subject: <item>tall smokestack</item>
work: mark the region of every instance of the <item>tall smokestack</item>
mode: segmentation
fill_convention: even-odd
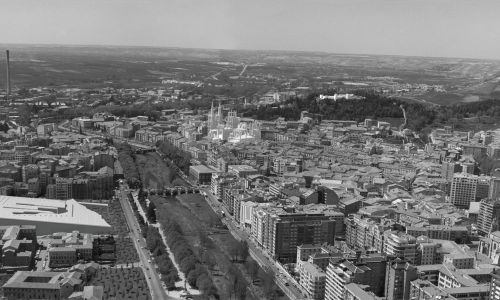
[[[7,76],[7,95],[10,95],[11,91],[10,73],[10,63],[9,50],[6,50],[6,60],[7,70],[6,68]]]

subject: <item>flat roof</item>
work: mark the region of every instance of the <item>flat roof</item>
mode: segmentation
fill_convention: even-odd
[[[60,289],[59,279],[64,274],[61,272],[43,272],[37,271],[33,272],[25,271],[18,271],[4,284],[3,288],[26,288],[49,289]],[[38,278],[41,282],[31,281],[30,283],[30,278]]]
[[[62,226],[69,225],[67,231],[75,230],[79,228],[83,228],[96,229],[94,231],[111,229],[111,227],[103,218],[102,216],[74,200],[57,200],[41,198],[13,197],[14,196],[0,196],[0,225],[13,225],[24,224],[37,226],[37,233],[44,225],[57,224]],[[87,231],[80,230],[82,233]],[[61,230],[55,230],[54,232]]]
[[[53,247],[48,250],[50,252],[76,252],[76,247]]]
[[[217,171],[207,166],[203,165],[196,165],[195,166],[191,166],[189,167],[199,173],[214,173]]]
[[[229,168],[236,171],[257,171],[256,169],[251,166],[247,165],[229,165],[228,168]]]

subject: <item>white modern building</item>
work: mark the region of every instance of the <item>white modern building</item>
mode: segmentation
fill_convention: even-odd
[[[36,225],[37,229],[37,234],[42,235],[58,232],[70,232],[76,230],[81,232],[98,234],[108,231],[111,227],[100,215],[74,200],[56,200],[41,198],[33,198],[4,196],[0,196],[0,226],[5,225]]]

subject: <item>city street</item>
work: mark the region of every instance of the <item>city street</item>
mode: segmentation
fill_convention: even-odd
[[[224,211],[225,215],[221,220],[228,228],[234,237],[239,240],[245,240],[248,242],[249,252],[253,259],[263,268],[274,273],[276,283],[291,300],[307,299],[307,298],[296,280],[290,276],[288,272],[278,263],[272,258],[252,240],[248,232],[240,229],[233,219],[226,217],[230,215],[225,208],[211,193],[208,187],[200,188],[200,192],[203,191],[205,193],[207,202],[214,211],[220,215],[220,211]],[[193,185],[181,170],[178,168],[171,162],[176,171],[181,177],[185,179],[188,184]],[[163,157],[162,153],[157,150],[155,151]],[[135,144],[140,145],[137,141]],[[164,157],[167,161],[169,159]]]
[[[209,188],[200,189],[206,194],[207,203],[212,207],[212,209],[216,212],[224,211],[225,216],[221,220],[228,228],[234,237],[239,240],[245,240],[248,242],[249,252],[253,259],[263,268],[272,272],[275,276],[275,282],[290,299],[307,299],[300,290],[296,281],[277,263],[272,258],[268,256],[266,252],[259,248],[251,238],[249,234],[245,230],[241,230],[235,222],[229,217],[229,214],[225,208],[210,192]]]
[[[125,217],[127,223],[130,230],[130,234],[132,241],[133,241],[140,259],[141,265],[145,274],[146,278],[154,300],[159,299],[175,299],[167,295],[157,272],[155,271],[153,262],[149,252],[146,248],[146,243],[142,236],[138,222],[135,217],[134,213],[128,199],[128,195],[129,191],[122,188],[116,191],[116,195],[120,201]]]
[[[290,276],[284,268],[272,258],[252,240],[248,232],[241,230],[237,224],[229,217],[229,214],[225,208],[211,193],[209,187],[199,188],[205,193],[207,202],[214,211],[218,214],[224,210],[225,216],[221,220],[228,228],[233,236],[239,240],[245,240],[248,242],[249,252],[253,259],[263,268],[272,272],[275,276],[275,282],[289,298],[294,300],[307,299],[296,280]],[[152,264],[148,263],[149,256],[149,252],[141,247],[145,246],[138,224],[126,195],[128,191],[122,190],[122,186],[119,191],[120,199],[130,228],[131,224],[136,227],[131,228],[131,232],[134,243],[140,254],[141,261],[145,261],[144,265],[149,265],[149,282],[154,285],[158,285],[161,292],[167,297],[156,272],[152,271]],[[181,177],[185,179],[188,184],[193,185],[178,167],[174,169]],[[135,141],[134,146],[138,146],[147,147]],[[155,151],[163,157],[162,152]],[[157,279],[158,282],[155,284],[153,278]],[[131,143],[130,139],[125,141]],[[139,237],[139,242],[136,241]],[[173,299],[171,296],[169,299]]]

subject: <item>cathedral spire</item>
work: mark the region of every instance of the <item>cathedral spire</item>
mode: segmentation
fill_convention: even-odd
[[[222,110],[221,102],[219,102],[218,113],[218,120],[219,124],[222,123],[223,119]]]

